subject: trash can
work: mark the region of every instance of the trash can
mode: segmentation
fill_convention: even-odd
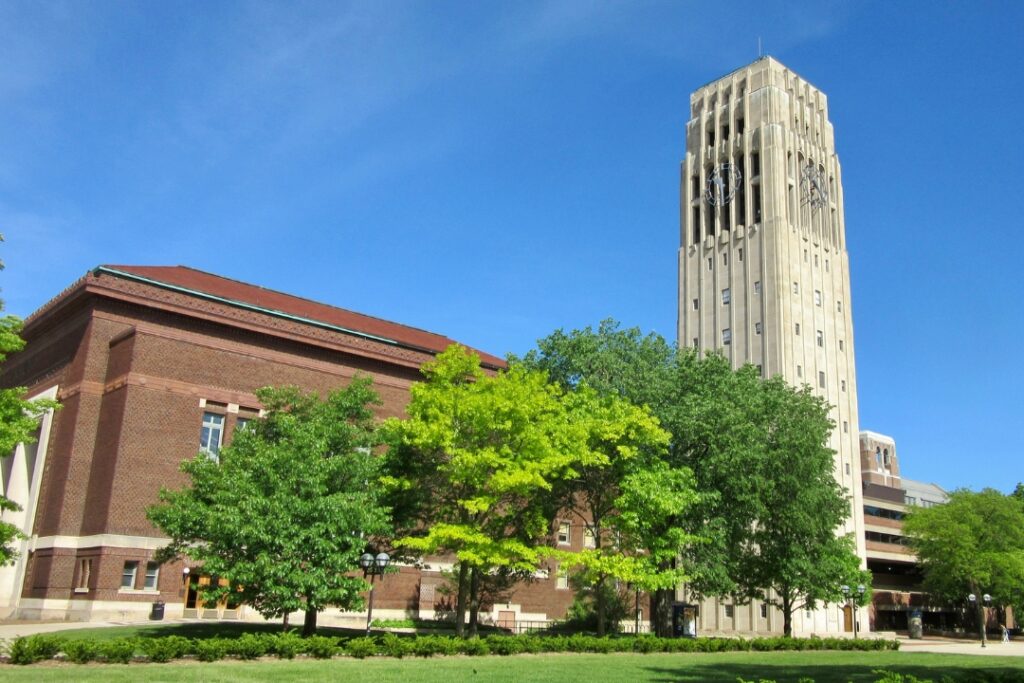
[[[163,620],[164,616],[165,602],[157,600],[153,603],[151,609],[150,620]]]
[[[914,609],[910,611],[908,621],[908,634],[910,639],[923,639],[923,630],[922,613],[920,609]]]

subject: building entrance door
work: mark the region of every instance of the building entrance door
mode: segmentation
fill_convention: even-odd
[[[849,606],[843,607],[844,623],[844,632],[853,632],[853,608]]]

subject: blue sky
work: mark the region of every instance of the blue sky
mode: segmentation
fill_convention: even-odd
[[[608,317],[675,339],[679,170],[691,90],[756,58],[758,44],[827,93],[844,175],[861,426],[895,436],[905,475],[943,485],[1009,489],[1024,476],[1022,449],[1024,304],[1020,295],[1020,187],[1024,174],[1024,77],[1020,66],[1024,2],[378,2],[226,3],[3,2],[0,9],[0,227],[6,238],[1,286],[8,310],[24,317],[96,264],[183,264],[443,333],[493,353],[522,352],[557,327],[582,327]]]

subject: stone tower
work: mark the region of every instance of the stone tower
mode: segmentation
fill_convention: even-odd
[[[764,377],[779,375],[793,385],[807,384],[833,406],[832,417],[836,426],[829,445],[836,451],[835,477],[851,496],[851,516],[843,532],[855,534],[859,557],[865,558],[854,349],[841,174],[825,95],[772,57],[765,57],[697,89],[690,97],[690,116],[686,130],[686,157],[681,166],[678,319],[678,344],[724,353],[736,367],[748,362],[760,367]],[[837,615],[826,609],[810,614],[801,613],[795,627],[805,632],[843,630]]]

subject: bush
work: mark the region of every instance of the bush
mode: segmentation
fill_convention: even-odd
[[[360,659],[377,654],[377,645],[373,638],[367,637],[360,637],[348,640],[343,645],[343,651],[353,657]]]
[[[193,642],[186,638],[172,635],[172,636],[142,639],[139,644],[142,652],[148,657],[151,662],[161,663],[180,658],[193,652]]]
[[[250,633],[245,633],[230,643],[227,653],[238,657],[245,660],[252,660],[266,655],[271,644],[268,639],[256,634]]]
[[[111,640],[103,642],[99,644],[99,654],[109,663],[129,663],[134,657],[138,643],[135,638],[116,638]]]
[[[305,640],[305,651],[310,655],[318,659],[329,659],[335,656],[339,651],[337,640],[334,638],[323,636],[312,636]]]
[[[78,664],[84,664],[96,660],[100,653],[99,643],[89,640],[69,640],[62,645],[62,649],[68,661]]]
[[[194,650],[197,658],[201,661],[208,662],[217,661],[224,658],[228,654],[229,650],[232,645],[232,640],[214,637],[216,638],[196,639],[194,642]]]
[[[468,638],[460,641],[459,646],[460,653],[470,656],[482,656],[490,654],[489,646],[487,642],[479,638]]]
[[[305,639],[293,631],[286,631],[278,634],[264,634],[263,637],[268,645],[268,652],[274,654],[282,659],[293,659],[297,653],[305,652],[306,644]]]
[[[410,641],[391,633],[385,633],[380,641],[379,650],[383,655],[399,658],[403,657],[411,652]]]
[[[44,634],[38,634],[30,636],[16,638],[10,649],[10,661],[14,664],[25,665],[52,658],[61,650],[64,641],[60,637]]]
[[[443,636],[422,636],[416,638],[411,641],[411,653],[417,656],[424,657],[430,657],[434,655],[451,655],[458,654],[459,650],[459,639]]]

